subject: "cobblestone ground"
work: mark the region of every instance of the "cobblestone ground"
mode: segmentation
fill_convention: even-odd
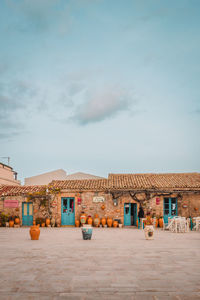
[[[124,229],[104,228],[94,228],[92,241],[82,239],[81,228],[41,228],[40,241],[31,241],[29,235],[29,228],[0,228],[0,300],[17,299],[96,299],[149,299],[200,299],[200,232],[180,233],[176,234],[156,229],[154,240],[144,240],[144,231],[131,228]]]

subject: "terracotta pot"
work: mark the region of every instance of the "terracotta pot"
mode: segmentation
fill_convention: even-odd
[[[158,226],[158,219],[156,219],[156,224],[155,222],[156,229]]]
[[[14,221],[9,221],[9,227],[14,227]]]
[[[106,224],[106,218],[102,218],[101,221],[102,226],[104,227]]]
[[[111,219],[113,218],[107,218],[107,223],[108,227],[112,227],[113,220]]]
[[[105,205],[103,204],[102,203],[101,209],[104,210],[105,209]]]
[[[33,224],[34,225],[36,225],[36,221],[34,219]]]
[[[114,228],[118,227],[118,221],[114,220],[113,223],[113,227],[116,227]]]
[[[93,220],[92,217],[88,217],[87,222],[89,225],[92,225]]]
[[[80,223],[83,224],[81,225],[86,224],[87,218],[86,214],[84,213],[82,215],[81,213],[80,219]]]
[[[45,227],[45,223],[41,223],[41,227]]]
[[[18,225],[20,224],[20,219],[19,218],[15,218],[15,224]]]
[[[30,229],[29,233],[30,231],[31,240],[38,240],[39,238],[40,233],[40,229],[39,228],[37,224],[37,226],[33,225],[33,227],[32,225]]]
[[[94,226],[97,227],[99,227],[100,223],[100,217],[99,219],[98,214],[95,214],[94,222]]]
[[[46,226],[48,227],[49,226],[51,221],[50,220],[48,217],[46,220]]]
[[[80,226],[80,221],[79,220],[75,220],[75,226],[78,227]]]
[[[138,218],[136,221],[136,225],[138,228]]]
[[[160,228],[163,228],[163,218],[160,218],[158,222]]]

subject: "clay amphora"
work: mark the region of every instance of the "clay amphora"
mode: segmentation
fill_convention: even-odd
[[[92,217],[88,217],[87,222],[89,225],[92,225],[93,220]]]
[[[75,226],[78,227],[80,226],[80,221],[79,220],[75,220]]]
[[[46,226],[48,227],[50,224],[50,219],[48,217],[46,220]]]
[[[41,223],[41,227],[45,227],[45,223]]]
[[[39,239],[40,231],[39,227],[35,225],[34,225],[30,227],[30,231],[28,232],[30,232],[31,240],[38,240]]]
[[[36,225],[36,221],[34,219],[33,224],[34,225]]]
[[[98,215],[99,214],[95,214],[94,222],[94,226],[97,227],[99,227],[100,223],[100,219]]]
[[[80,223],[83,224],[81,225],[86,224],[87,218],[85,213],[82,213],[80,217]]]
[[[158,222],[159,223],[159,227],[162,228],[163,228],[163,218],[160,218]]]
[[[15,218],[15,224],[18,225],[20,224],[20,219],[19,218]]]
[[[9,221],[9,227],[14,227],[14,221]]]
[[[107,223],[108,227],[112,227],[113,220],[111,219],[113,218],[107,218]]]
[[[118,221],[113,221],[113,227],[116,227],[114,228],[118,227]]]
[[[104,227],[106,224],[106,218],[102,218],[101,221],[102,226]]]

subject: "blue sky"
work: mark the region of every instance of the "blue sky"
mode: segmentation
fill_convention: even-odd
[[[12,165],[19,174],[20,179],[62,167],[69,173],[80,171],[106,176],[110,172],[116,173],[165,172],[187,172],[200,171],[200,137],[200,83],[200,2],[196,0],[157,1],[153,0],[70,0],[1,0],[0,6],[0,156],[10,156]]]

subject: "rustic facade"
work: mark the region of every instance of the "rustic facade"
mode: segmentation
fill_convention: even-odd
[[[31,225],[34,219],[51,217],[52,225],[74,225],[77,218],[78,220],[82,212],[89,216],[93,217],[97,213],[100,218],[105,217],[110,217],[118,220],[125,225],[135,225],[140,204],[143,207],[145,214],[149,211],[155,216],[160,216],[179,215],[187,217],[194,217],[200,215],[200,173],[179,173],[175,174],[110,174],[108,179],[68,180],[56,180],[47,186],[23,186],[19,187],[13,186],[2,186],[0,189],[0,212],[4,212],[10,215],[18,215],[21,221],[21,225]]]

